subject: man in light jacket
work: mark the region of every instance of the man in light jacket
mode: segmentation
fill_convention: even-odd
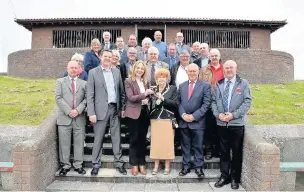
[[[215,183],[215,187],[220,188],[227,184],[231,181],[231,189],[238,189],[241,177],[242,161],[243,140],[244,136],[245,116],[250,108],[252,99],[249,84],[247,80],[241,78],[236,74],[237,68],[236,62],[232,60],[227,60],[223,67],[224,79],[219,80],[216,84],[212,97],[212,110],[217,122],[219,136],[220,138],[220,162],[221,178]],[[230,150],[232,150],[232,161],[230,155]]]

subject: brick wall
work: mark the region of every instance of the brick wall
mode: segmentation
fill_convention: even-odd
[[[250,40],[251,49],[271,49],[270,38],[270,30],[259,29],[241,28],[237,28],[229,27],[231,28],[223,27],[201,26],[171,25],[167,23],[166,31],[167,29],[166,37],[167,43],[171,43],[175,42],[175,37],[177,32],[179,32],[183,29],[186,29],[195,30],[193,29],[202,30],[246,30],[251,31],[251,42]],[[135,26],[133,25],[122,26],[116,25],[117,26],[111,25],[107,26],[91,26],[59,27],[53,27],[33,28],[32,33],[32,48],[52,48],[52,30],[69,29],[82,29],[86,28],[95,29],[121,29],[121,33],[126,43],[129,35],[135,33]],[[138,25],[138,29],[164,29],[164,25]],[[138,41],[139,45],[142,43]]]
[[[34,191],[43,190],[53,181],[55,177],[55,173],[58,167],[57,153],[56,132],[57,129],[56,124],[56,114],[55,109],[45,120],[39,127],[39,131],[29,140],[24,141],[16,144],[13,151],[14,172],[13,183],[13,191]]]
[[[223,61],[230,59],[237,61],[239,73],[243,78],[247,79],[252,83],[283,83],[292,82],[294,79],[294,62],[293,57],[289,54],[284,52],[268,50],[238,49],[220,49],[221,54]],[[72,55],[76,52],[84,54],[89,49],[84,49],[37,49],[23,50],[12,53],[8,56],[8,75],[15,77],[45,78],[56,78],[61,77],[66,68],[66,66]]]
[[[280,188],[280,151],[278,147],[265,141],[262,136],[251,124],[247,123],[245,131],[243,153],[242,176],[242,186],[248,191],[278,191]]]
[[[53,37],[52,32],[53,28],[46,27],[44,28],[33,28],[32,33],[32,46],[31,46],[33,49],[38,48],[52,48],[53,46]]]

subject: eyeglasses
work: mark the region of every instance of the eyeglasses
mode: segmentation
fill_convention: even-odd
[[[76,60],[76,62],[84,62],[81,60]]]

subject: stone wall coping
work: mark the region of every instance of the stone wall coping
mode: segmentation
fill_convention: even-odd
[[[281,162],[280,165],[280,171],[283,172],[304,172],[304,162]]]
[[[279,190],[280,170],[279,166],[280,162],[280,152],[279,148],[275,145],[267,142],[252,124],[251,124],[246,117],[245,133],[244,138],[243,154],[242,175],[242,185],[246,190],[251,191]]]
[[[39,126],[38,130],[27,140],[17,143],[14,147],[12,152],[13,154],[13,161],[15,165],[13,175],[11,175],[12,184],[11,188],[5,190],[32,191],[43,190],[54,180],[56,171],[58,167],[57,143],[56,112],[55,108],[49,115]]]

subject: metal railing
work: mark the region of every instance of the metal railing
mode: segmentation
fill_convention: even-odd
[[[53,48],[75,48],[86,47],[90,47],[92,39],[97,38],[102,42],[102,36],[104,31],[109,31],[111,35],[111,40],[114,41],[116,40],[116,37],[121,36],[121,30],[119,29],[89,29],[85,30],[82,29],[78,30],[53,30]]]
[[[248,31],[235,31],[213,30],[181,30],[184,36],[184,43],[190,45],[195,42],[197,41],[202,43],[204,42],[209,44],[209,47],[216,48],[240,48],[245,49],[250,48],[250,32]]]

